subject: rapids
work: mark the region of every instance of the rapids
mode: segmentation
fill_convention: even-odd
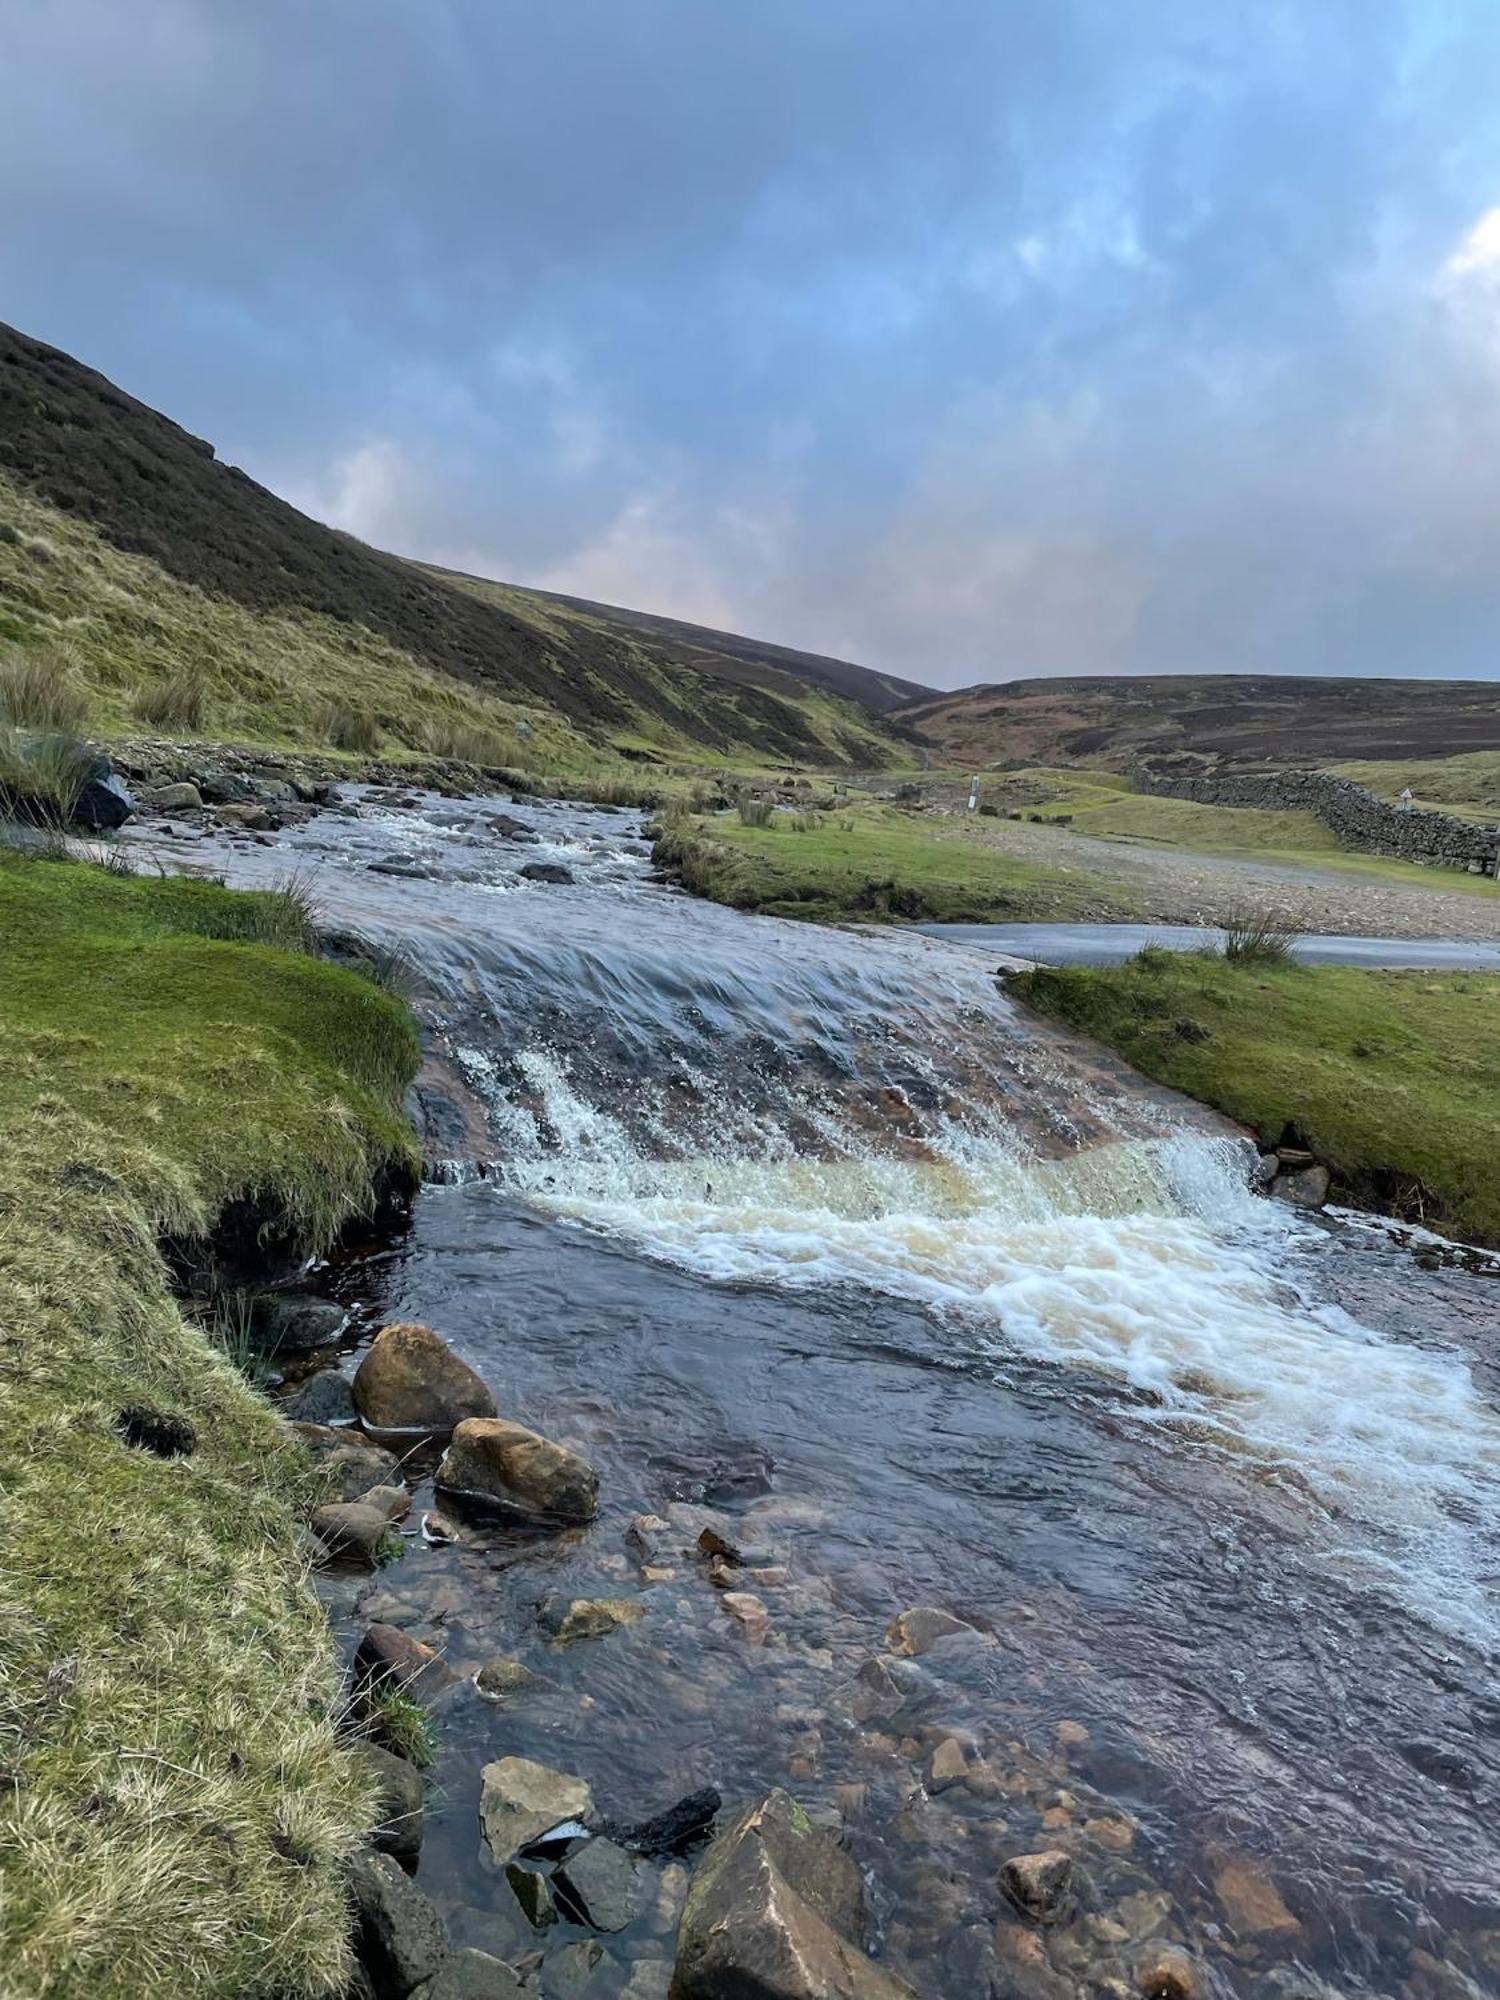
[[[371,1245],[327,1276],[367,1330],[394,1316],[436,1325],[493,1381],[504,1411],[582,1445],[602,1470],[606,1505],[588,1535],[559,1542],[497,1537],[411,1551],[357,1606],[441,1635],[453,1660],[514,1653],[545,1678],[532,1705],[498,1712],[456,1695],[442,1713],[442,1796],[421,1874],[472,1942],[518,1949],[511,1892],[475,1858],[476,1769],[489,1756],[524,1753],[587,1775],[609,1810],[639,1817],[704,1782],[742,1796],[775,1781],[843,1819],[873,1886],[886,1955],[925,1995],[1090,1992],[1161,1939],[1184,1942],[1222,1993],[1469,1996],[1500,1980],[1495,1500],[1500,1476],[1492,1277],[1419,1268],[1402,1233],[1355,1217],[1308,1220],[1252,1194],[1244,1138],[1018,1011],[980,953],[924,937],[802,927],[697,903],[654,879],[636,815],[555,804],[363,796],[357,816],[324,815],[266,846],[210,842],[193,853],[238,883],[278,881],[294,863],[327,925],[402,948],[432,1054],[422,1091],[432,1178],[401,1241]],[[535,1626],[542,1597],[641,1589],[623,1533],[633,1515],[707,1497],[777,1552],[767,1645],[748,1646],[689,1563],[645,1585],[646,1618],[601,1642],[558,1651]],[[1083,1865],[1082,1918],[1048,1937],[1044,1963],[1017,1947],[994,1881],[1001,1858],[1060,1841]],[[957,1608],[987,1636],[925,1658],[889,1713],[858,1678],[893,1613],[914,1602]],[[924,1783],[925,1754],[950,1731],[970,1745],[973,1781],[938,1793]],[[648,1925],[610,1950],[649,1959],[670,1949]],[[532,863],[568,867],[571,884],[523,879]]]

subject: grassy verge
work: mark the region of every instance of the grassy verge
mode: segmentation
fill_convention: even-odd
[[[1007,988],[1040,1010],[1111,1046],[1146,1074],[1224,1111],[1273,1144],[1293,1130],[1334,1170],[1336,1191],[1353,1200],[1489,1244],[1500,1243],[1500,1163],[1496,1159],[1494,1105],[1500,1086],[1500,980],[1486,975],[1375,971],[1326,966],[1232,964],[1214,957],[1148,950],[1120,967],[1041,970],[1007,981]]]
[[[305,1585],[294,1522],[304,1466],[283,1425],[179,1311],[168,1291],[157,1236],[203,1231],[226,1202],[247,1197],[292,1219],[311,1245],[368,1202],[377,1173],[410,1154],[399,1105],[417,1050],[404,1010],[366,981],[295,951],[307,921],[292,897],[235,894],[207,883],[129,879],[76,863],[0,857],[0,1387],[0,1479],[6,1523],[0,1583],[0,1982],[14,1996],[338,1994],[346,1973],[342,1865],[369,1817],[368,1790],[333,1737],[338,1687],[327,1624]],[[117,1419],[132,1405],[187,1419],[197,1440],[188,1454],[165,1459],[121,1439]]]
[[[1121,898],[1080,871],[1017,860],[958,822],[919,818],[887,807],[858,805],[828,814],[776,814],[765,826],[751,826],[729,816],[685,817],[665,823],[657,843],[657,859],[694,892],[741,909],[814,919],[965,921],[1128,917],[1132,913]]]

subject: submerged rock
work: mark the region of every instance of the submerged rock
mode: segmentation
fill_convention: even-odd
[[[859,1870],[831,1833],[816,1828],[786,1793],[777,1790],[740,1814],[704,1856],[683,1912],[670,2000],[722,2000],[731,1993],[766,2000],[915,2000],[911,1987],[870,1960],[854,1941],[863,1931],[863,1895]]]
[[[1215,1895],[1232,1930],[1241,1937],[1277,1934],[1289,1935],[1302,1929],[1300,1923],[1287,1906],[1275,1884],[1261,1866],[1247,1855],[1234,1855],[1218,1868],[1213,1877]]]
[[[582,1922],[601,1932],[612,1933],[626,1929],[643,1911],[652,1894],[649,1879],[629,1853],[606,1838],[585,1841],[554,1873],[553,1885],[560,1909],[573,1921]]]
[[[494,1397],[477,1373],[428,1327],[412,1323],[396,1323],[382,1328],[359,1365],[353,1384],[354,1402],[363,1421],[378,1431],[418,1431],[434,1435],[449,1432],[468,1419],[494,1417]]]
[[[485,1842],[493,1858],[502,1865],[514,1859],[519,1852],[564,1821],[586,1818],[592,1809],[592,1793],[584,1780],[523,1757],[504,1757],[485,1766],[481,1774],[480,1820]]]
[[[705,1787],[688,1795],[666,1810],[634,1824],[606,1821],[600,1822],[594,1830],[624,1847],[647,1856],[662,1859],[687,1853],[708,1839],[723,1799],[717,1788]]]
[[[501,1705],[536,1684],[536,1676],[520,1662],[505,1656],[494,1656],[479,1667],[474,1676],[474,1685],[480,1696],[487,1701]]]
[[[425,1989],[422,2000],[513,2000],[521,2000],[530,1990],[510,1965],[480,1950],[464,1949],[453,1952],[445,1962],[429,1988]]]
[[[1046,1850],[1041,1852],[1012,1857],[1001,1868],[1001,1883],[1009,1897],[1022,1912],[1037,1922],[1052,1922],[1062,1913],[1070,1901],[1073,1877],[1073,1863],[1069,1855],[1059,1850]]]
[[[581,1640],[600,1638],[617,1629],[637,1623],[644,1614],[645,1606],[637,1599],[604,1598],[568,1600],[552,1596],[544,1602],[539,1613],[540,1622],[561,1645]]]
[[[458,1424],[437,1474],[437,1485],[450,1491],[545,1519],[578,1524],[592,1518],[597,1508],[598,1474],[579,1454],[519,1425],[490,1415],[475,1416]]]
[[[519,872],[522,879],[535,882],[559,885],[571,885],[574,880],[572,870],[565,865],[550,863],[530,863],[522,867]]]
[[[928,1652],[943,1638],[959,1634],[975,1635],[976,1628],[966,1620],[937,1607],[921,1606],[907,1608],[893,1619],[886,1632],[886,1642],[896,1654],[907,1657],[919,1656]]]

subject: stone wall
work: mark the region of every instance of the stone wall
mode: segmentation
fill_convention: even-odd
[[[1386,802],[1358,783],[1319,770],[1227,771],[1161,767],[1136,770],[1132,775],[1138,790],[1215,805],[1315,812],[1347,849],[1434,865],[1468,868],[1472,872],[1493,872],[1500,849],[1500,827],[1462,819],[1436,810],[1400,807]]]

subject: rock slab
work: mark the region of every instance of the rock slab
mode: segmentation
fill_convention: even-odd
[[[491,1856],[502,1866],[562,1821],[586,1818],[593,1808],[590,1787],[581,1779],[522,1757],[505,1757],[484,1766],[481,1776],[480,1822]]]
[[[598,1474],[579,1454],[511,1421],[490,1416],[475,1416],[458,1424],[437,1474],[438,1487],[541,1519],[574,1524],[590,1521],[597,1509]]]

